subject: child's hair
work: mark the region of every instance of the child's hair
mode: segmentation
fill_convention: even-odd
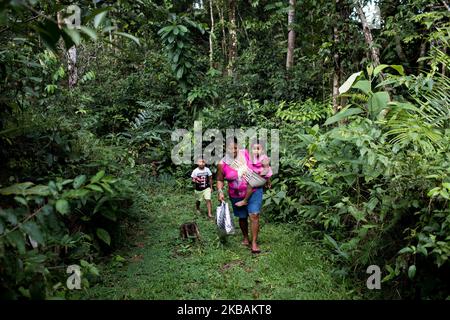
[[[262,147],[263,151],[264,151],[268,150],[266,148],[266,140],[264,139],[258,139],[257,141],[252,143],[251,146],[252,148],[255,145],[260,145]]]

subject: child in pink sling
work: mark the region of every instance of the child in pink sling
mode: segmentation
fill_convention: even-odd
[[[256,143],[252,145],[252,156],[251,154],[252,171],[263,177],[267,180],[267,185],[270,189],[270,178],[273,174],[270,165],[270,160],[266,153],[262,144],[260,143]],[[244,206],[248,204],[248,200],[253,192],[253,187],[249,184],[247,184],[247,188],[245,198],[234,205],[239,206]]]

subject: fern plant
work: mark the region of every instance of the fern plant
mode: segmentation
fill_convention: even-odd
[[[164,104],[156,103],[152,101],[139,101],[138,104],[143,107],[138,114],[131,123],[131,129],[135,130],[152,127],[157,127],[162,125],[167,124],[166,118],[169,113],[171,106]]]

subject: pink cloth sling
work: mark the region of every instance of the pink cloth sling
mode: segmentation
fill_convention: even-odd
[[[224,178],[228,181],[228,193],[231,198],[244,198],[246,194],[247,187],[247,183],[243,178],[239,179],[237,171],[232,168],[222,159],[219,163],[223,165],[222,166]],[[253,169],[253,166],[250,160],[249,154],[246,148],[238,151],[244,155],[246,162],[250,169]],[[253,189],[254,192],[257,189]]]

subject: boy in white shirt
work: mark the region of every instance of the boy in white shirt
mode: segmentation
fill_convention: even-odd
[[[191,175],[192,181],[195,185],[196,205],[196,209],[199,214],[200,212],[200,203],[203,199],[206,201],[208,212],[208,218],[212,218],[212,209],[211,196],[213,183],[212,182],[212,174],[209,168],[206,167],[206,163],[204,159],[199,159],[197,162],[198,167],[194,170]]]

